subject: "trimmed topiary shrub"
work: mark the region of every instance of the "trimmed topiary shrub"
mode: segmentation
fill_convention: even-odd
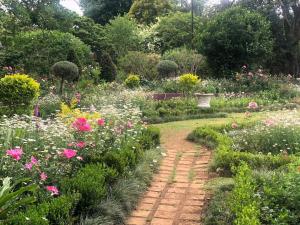
[[[79,70],[76,64],[73,63],[68,61],[62,61],[55,63],[51,68],[51,70],[52,74],[60,78],[61,78],[60,94],[61,93],[62,95],[63,89],[63,84],[65,80],[69,81],[73,81],[78,79],[79,77]]]
[[[107,53],[103,53],[105,54],[102,54],[100,59],[98,59],[101,66],[101,79],[108,82],[111,82],[115,80],[117,74],[116,67],[116,66],[112,60],[111,56]]]
[[[130,74],[125,81],[125,85],[130,88],[135,88],[140,86],[140,77],[138,75]]]
[[[178,69],[178,65],[173,61],[169,60],[163,60],[158,63],[156,68],[157,68],[159,75],[162,78],[167,78],[173,76],[175,77],[177,74]]]
[[[28,114],[32,108],[33,104],[33,100],[34,100],[39,96],[40,90],[40,84],[31,78],[27,75],[23,74],[16,74],[12,75],[6,75],[4,78],[0,79],[0,102],[4,105],[2,110],[3,114],[9,115],[16,114]]]

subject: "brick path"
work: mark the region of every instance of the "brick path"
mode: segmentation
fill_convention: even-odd
[[[204,189],[204,184],[208,179],[208,164],[212,156],[210,151],[205,149],[185,140],[190,131],[181,131],[177,132],[171,131],[162,134],[162,146],[165,150],[167,155],[162,162],[159,173],[155,176],[149,189],[141,199],[137,208],[127,220],[126,225],[197,225],[201,224],[201,215],[204,204],[208,195]]]

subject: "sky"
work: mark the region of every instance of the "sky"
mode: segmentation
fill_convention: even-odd
[[[82,15],[83,14],[81,9],[80,8],[78,4],[79,0],[61,0],[60,3],[62,5],[68,9],[74,11],[80,15]],[[208,0],[208,4],[212,5],[217,3],[221,1],[219,0]]]

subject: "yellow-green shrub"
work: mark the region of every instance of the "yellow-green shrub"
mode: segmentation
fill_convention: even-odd
[[[27,75],[23,74],[15,74],[11,75],[7,75],[0,80],[0,101],[4,108],[3,107],[2,113],[9,114],[15,114],[29,113],[32,106],[33,100],[39,96],[40,90],[40,84],[31,78]]]
[[[184,74],[179,77],[179,83],[181,87],[184,92],[187,91],[191,90],[193,87],[201,81],[198,77],[197,75],[191,74]]]
[[[130,74],[125,81],[125,85],[130,88],[132,88],[139,87],[140,85],[140,77],[138,75]]]

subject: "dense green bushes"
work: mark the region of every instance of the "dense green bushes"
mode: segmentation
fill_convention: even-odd
[[[75,63],[80,68],[91,63],[90,48],[82,42],[82,41],[71,34],[67,33],[63,33],[56,31],[45,31],[40,30],[36,31],[26,32],[18,34],[13,40],[13,44],[8,47],[8,51],[14,52],[14,59],[9,59],[17,62],[13,66],[23,68],[26,72],[30,73],[34,73],[40,75],[48,75],[50,69],[53,64],[59,61],[69,61]]]
[[[206,23],[203,30],[199,34],[199,46],[198,48],[201,53],[207,57],[207,61],[215,76],[232,76],[232,71],[238,71],[244,64],[257,64],[257,62],[263,62],[271,55],[273,43],[271,36],[270,23],[263,16],[256,12],[250,11],[249,10],[237,7],[232,7],[218,14]]]

